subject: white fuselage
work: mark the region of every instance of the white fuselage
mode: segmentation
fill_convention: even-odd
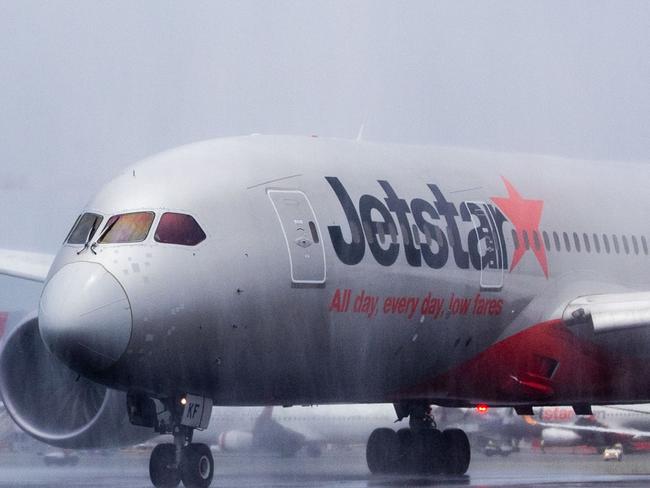
[[[98,244],[80,253],[81,245],[63,245],[50,272],[51,279],[72,262],[100,263],[119,283],[128,298],[133,327],[122,355],[109,367],[78,367],[92,379],[118,389],[143,391],[157,397],[187,392],[207,396],[222,405],[304,404],[396,401],[403,398],[424,398],[452,404],[470,404],[482,398],[496,404],[589,402],[650,400],[650,388],[631,391],[625,381],[606,388],[577,378],[561,385],[542,386],[507,368],[539,368],[555,378],[572,373],[567,363],[552,356],[539,367],[527,359],[504,360],[498,378],[480,379],[483,390],[464,391],[465,378],[450,374],[496,344],[543,322],[558,319],[566,302],[580,295],[648,290],[650,259],[641,244],[650,208],[647,196],[648,167],[634,164],[599,164],[550,158],[315,139],[254,136],[204,142],[172,150],[127,169],[89,202],[85,210],[106,216],[135,211],[155,212],[152,230],[144,241],[130,244]],[[163,212],[192,214],[208,237],[197,246],[156,243],[153,234]],[[601,235],[617,236],[617,252],[604,250]],[[637,329],[632,343],[649,343],[650,331]],[[628,356],[646,361],[647,349],[630,349]],[[599,347],[608,341],[587,335],[586,339]],[[518,383],[503,386],[514,375]]]

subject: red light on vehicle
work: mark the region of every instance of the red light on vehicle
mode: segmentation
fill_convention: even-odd
[[[476,409],[479,414],[483,415],[487,413],[489,409],[489,406],[485,404],[480,404],[476,406]]]

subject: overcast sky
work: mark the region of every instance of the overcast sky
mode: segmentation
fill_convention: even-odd
[[[200,139],[257,132],[303,134],[354,138],[365,121],[365,140],[454,145],[512,151],[547,153],[594,159],[650,160],[650,1],[413,1],[251,1],[216,2],[112,1],[0,1],[0,247],[54,253],[83,205],[104,182],[126,165],[160,150]],[[0,277],[0,309],[35,307],[40,286]]]

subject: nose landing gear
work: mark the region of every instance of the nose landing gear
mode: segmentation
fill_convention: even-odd
[[[192,429],[181,428],[178,433],[174,433],[174,444],[168,443],[158,445],[151,453],[149,468],[150,478],[154,486],[158,488],[175,488],[181,481],[186,488],[208,488],[211,482],[214,472],[214,459],[208,446],[200,443],[191,443]]]
[[[409,427],[396,431],[386,428],[375,429],[371,434],[367,444],[366,453],[367,464],[372,473],[408,473],[461,475],[465,474],[469,466],[471,457],[469,441],[464,431],[457,429],[438,430],[432,417],[428,406],[423,404],[412,404],[395,407],[400,419],[409,416]]]
[[[127,399],[130,419],[133,424],[150,427],[160,434],[172,434],[175,442],[156,445],[151,454],[149,468],[151,482],[157,488],[175,488],[182,482],[186,488],[206,488],[210,486],[214,473],[214,460],[209,446],[199,443],[192,443],[193,432],[195,428],[203,429],[207,427],[212,406],[211,401],[188,395],[180,401],[173,399],[158,400],[136,395],[129,395]],[[191,401],[186,400],[191,397]]]

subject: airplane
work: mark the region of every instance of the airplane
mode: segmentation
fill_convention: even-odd
[[[261,407],[214,407],[209,428],[194,435],[196,439],[211,445],[217,439],[216,447],[225,452],[235,452],[266,451],[278,454],[282,457],[291,457],[303,448],[310,457],[320,456],[323,448],[331,446],[349,446],[365,443],[374,429],[378,427],[393,428],[395,423],[395,411],[392,404],[348,405],[297,406],[285,408]],[[535,428],[519,420],[515,422],[510,409],[496,409],[492,410],[436,407],[432,410],[439,428],[457,428],[462,426],[474,445],[484,448],[488,444],[500,447],[504,456],[518,449],[517,442],[541,431],[541,427]]]
[[[392,428],[395,421],[395,413],[392,404],[378,404],[374,405],[345,405],[297,406],[286,408],[262,407],[215,407],[212,414],[211,427],[202,433],[197,433],[196,438],[207,443],[214,441],[222,452],[245,452],[262,450],[276,453],[283,457],[291,457],[304,448],[309,457],[318,457],[325,446],[338,445],[346,446],[365,443],[372,431],[378,426]]]
[[[206,444],[192,442],[193,430],[207,428],[213,405],[229,406],[393,403],[398,420],[408,419],[408,427],[374,429],[367,442],[366,461],[372,474],[409,471],[464,475],[471,458],[468,436],[460,429],[437,430],[430,405],[470,407],[480,404],[514,407],[519,414],[531,413],[533,406],[571,405],[578,414],[590,414],[592,405],[649,402],[648,350],[650,315],[648,232],[650,165],[640,163],[594,162],[453,148],[395,145],[312,137],[261,135],[210,140],[176,148],[132,165],[92,196],[54,257],[5,250],[0,256],[1,272],[44,283],[38,310],[13,330],[0,353],[0,392],[11,415],[25,431],[51,444],[76,447],[125,443],[154,434],[172,434],[173,443],[159,444],[151,454],[149,472],[154,486],[210,486],[215,463]]]
[[[526,424],[540,428],[541,448],[588,445],[601,449],[620,443],[627,452],[638,450],[646,450],[650,439],[650,405],[639,405],[621,405],[599,406],[593,408],[593,415],[585,417],[577,417],[572,409],[560,407],[546,407],[535,409],[535,417],[523,416]]]

